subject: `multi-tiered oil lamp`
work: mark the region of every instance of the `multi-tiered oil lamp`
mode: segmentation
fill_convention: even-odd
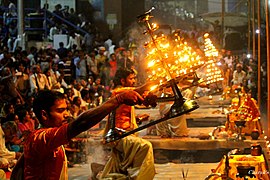
[[[116,128],[114,121],[115,112],[111,112],[109,119],[111,125],[109,130],[105,137],[105,142],[111,142],[129,135],[151,126],[174,117],[180,116],[187,113],[188,113],[200,107],[198,105],[195,100],[188,100],[183,97],[182,94],[177,85],[176,79],[181,79],[181,77],[188,75],[186,74],[194,73],[195,69],[203,65],[204,62],[199,55],[188,46],[186,42],[183,42],[179,36],[176,36],[171,39],[164,35],[159,35],[161,36],[154,35],[154,31],[159,27],[155,24],[150,24],[149,20],[153,17],[151,14],[152,9],[142,15],[138,16],[138,21],[146,26],[146,29],[144,33],[150,35],[151,41],[146,43],[145,47],[148,48],[148,53],[146,59],[149,62],[148,67],[148,72],[151,71],[151,72],[148,78],[150,80],[154,80],[160,82],[155,86],[163,86],[170,87],[173,92],[173,100],[174,102],[169,111],[165,116],[160,119],[151,122],[143,126],[137,128],[128,132],[124,132]]]

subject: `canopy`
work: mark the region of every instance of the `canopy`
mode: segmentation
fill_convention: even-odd
[[[248,17],[246,15],[233,13],[226,13],[228,12],[224,13],[224,26],[230,27],[234,27],[245,26],[248,24]],[[219,21],[219,25],[223,24],[222,23],[222,13],[220,12],[217,12],[213,13],[207,13],[199,15],[204,19],[202,20],[215,24],[215,21]]]

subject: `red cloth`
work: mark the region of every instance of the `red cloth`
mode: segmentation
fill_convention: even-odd
[[[68,144],[67,131],[68,123],[59,127],[44,129],[39,129],[32,132],[26,139],[24,147],[25,163],[24,175],[25,179],[34,179],[32,180],[43,179],[58,180],[60,177],[62,169],[65,159],[65,153],[61,145]]]

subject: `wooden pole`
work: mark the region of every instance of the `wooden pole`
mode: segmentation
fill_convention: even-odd
[[[270,91],[270,56],[269,58],[270,54],[270,42],[269,37],[270,39],[269,34],[269,1],[267,0],[265,0],[265,5],[266,21],[266,39],[267,45],[266,43],[267,51],[267,77],[268,75],[267,80],[267,90],[268,94],[267,99],[267,116],[268,132],[268,138],[270,135],[270,122],[269,124],[270,116],[270,111],[269,113],[270,107],[270,97],[269,99]]]
[[[221,47],[223,47],[223,43],[224,31],[224,23],[225,9],[225,0],[222,0],[222,6],[221,21],[221,32],[220,39],[221,37],[220,44],[221,42]]]
[[[250,19],[251,15],[251,0],[248,0],[248,35],[247,33],[248,37],[248,49],[247,53],[249,54],[250,52],[250,48],[251,44],[250,46],[251,40],[251,36],[250,38],[251,33],[250,35],[251,29],[251,20],[250,22],[251,18]]]
[[[256,39],[255,24],[255,0],[252,0],[252,28],[253,42],[253,51],[252,56],[254,60],[256,57],[256,53],[255,55],[256,51]]]
[[[261,47],[260,49],[261,41],[261,23],[260,25],[261,21],[260,10],[261,5],[260,4],[261,0],[257,0],[257,19],[258,33],[257,52],[258,68],[258,106],[260,110],[261,102]]]

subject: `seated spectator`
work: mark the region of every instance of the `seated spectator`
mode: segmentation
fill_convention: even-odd
[[[55,49],[50,48],[50,54],[49,54],[51,58],[53,64],[55,64],[59,63],[60,59],[60,58],[57,53],[57,50]]]
[[[23,98],[26,98],[24,97],[28,96],[28,94],[30,90],[30,88],[29,75],[25,69],[25,68],[21,62],[19,65],[18,72],[14,75],[16,75],[15,85],[17,89]]]
[[[238,64],[236,65],[236,69],[233,73],[233,77],[232,81],[233,85],[241,86],[245,86],[246,76],[246,72],[242,70],[242,65],[240,64]]]
[[[81,100],[81,107],[85,108],[86,110],[89,109],[89,105],[91,104],[91,100],[89,90],[85,89],[82,89],[81,92],[82,99]]]
[[[73,94],[73,98],[77,96],[81,97],[81,94],[79,90],[76,89],[81,85],[78,86],[77,84],[78,84],[77,80],[74,79],[71,83],[69,87],[70,88],[72,88],[70,89],[74,92],[72,92]]]
[[[36,64],[37,64],[36,59],[35,58],[37,57],[35,57],[37,53],[37,48],[33,46],[31,47],[30,48],[30,52],[27,57],[28,58],[30,62],[30,66],[32,66]]]
[[[7,118],[9,119],[7,122],[3,123],[2,128],[4,132],[5,136],[6,148],[7,146],[8,150],[18,152],[22,152],[23,150],[23,144],[24,138],[20,138],[19,133],[19,131],[16,122],[15,122],[18,118],[18,116],[14,114],[10,114]]]
[[[21,131],[22,135],[26,134],[25,133],[24,131],[26,131],[26,133],[30,132],[35,130],[36,124],[35,120],[32,119],[28,111],[27,110],[22,108],[23,109],[18,110],[17,115],[18,113],[18,117],[19,123],[18,123],[20,131]]]
[[[91,94],[93,95],[92,98],[93,103],[97,106],[102,104],[103,102],[104,97],[103,97],[105,92],[105,88],[104,85],[101,84],[101,78],[99,77],[97,77],[94,84],[93,85],[89,90],[90,90],[90,96]]]
[[[75,118],[81,114],[85,109],[82,109],[81,106],[81,98],[77,96],[75,97],[74,98],[72,104],[71,112],[73,117]]]
[[[10,169],[10,168],[14,167],[14,166],[21,155],[21,153],[19,152],[9,151],[7,148],[5,144],[5,139],[4,137],[5,135],[1,125],[0,123],[0,168],[6,170]]]
[[[2,76],[0,80],[0,82],[3,86],[3,89],[1,95],[4,100],[8,102],[9,102],[16,98],[16,97],[20,97],[23,102],[23,99],[19,92],[17,91],[16,86],[13,80],[14,76],[15,77],[14,73],[15,74],[13,70],[13,74],[10,69],[11,68],[5,67],[2,72]]]
[[[13,104],[9,102],[10,103],[5,103],[2,110],[1,115],[2,113],[2,117],[7,117],[7,115],[15,113],[15,109]],[[4,123],[4,121],[3,121],[0,123]]]
[[[30,82],[31,94],[34,94],[41,90],[44,90],[46,88],[48,89],[49,86],[47,82],[47,78],[45,74],[41,73],[41,69],[39,65],[36,65],[32,67],[32,71],[33,73],[30,77]]]
[[[73,102],[74,95],[74,91],[70,88],[66,88],[68,89],[65,89],[65,93],[63,94],[65,94],[67,99],[70,103]]]
[[[51,72],[49,68],[47,69],[45,69],[44,73],[46,77],[46,80],[48,84],[48,89],[51,90],[52,90],[52,85],[53,87],[52,83]]]

